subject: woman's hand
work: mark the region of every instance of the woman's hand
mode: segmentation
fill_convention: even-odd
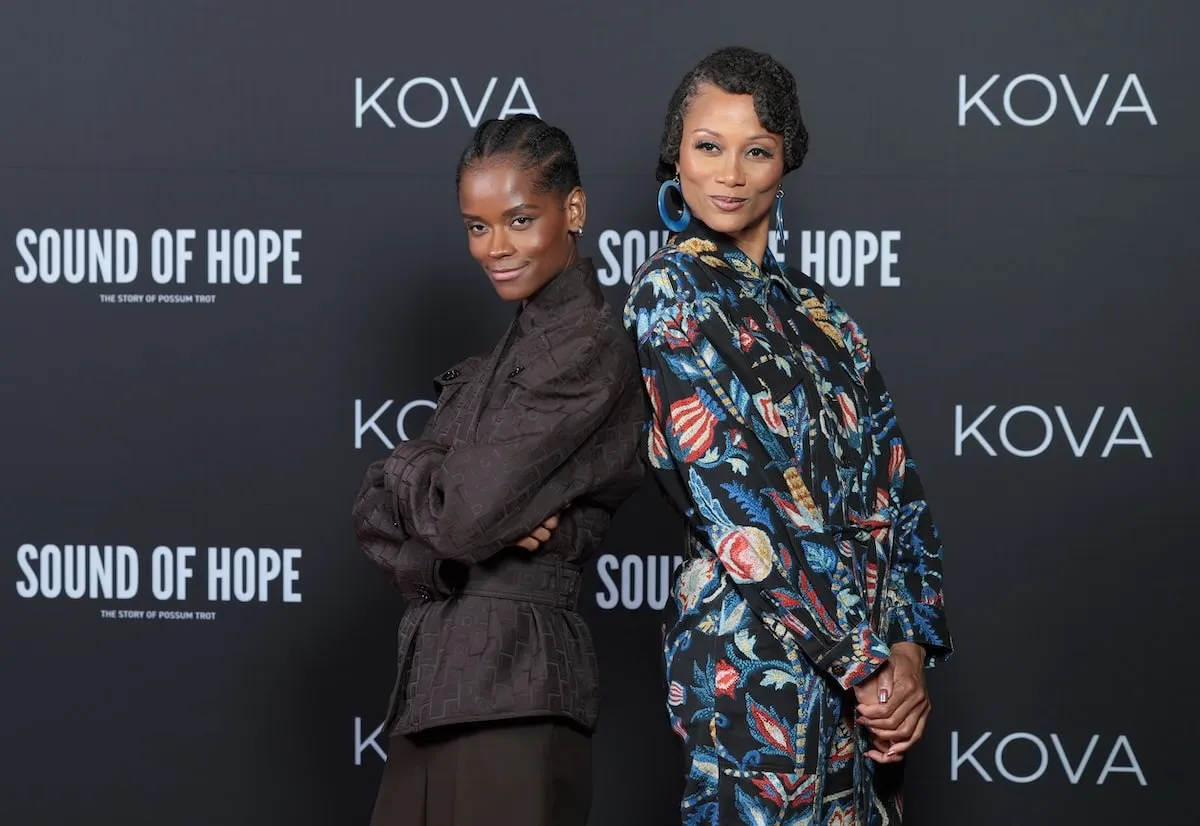
[[[548,518],[529,535],[516,543],[516,546],[532,552],[537,551],[543,543],[547,542],[551,537],[552,533],[557,527],[559,523],[559,518],[557,514]]]
[[[889,661],[872,676],[854,687],[858,708],[859,722],[870,731],[873,749],[865,755],[879,763],[895,763],[901,761],[905,752],[922,738],[931,706],[926,690],[924,666],[925,654],[923,647],[913,643],[897,643],[891,647]]]

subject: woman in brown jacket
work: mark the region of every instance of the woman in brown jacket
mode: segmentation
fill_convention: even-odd
[[[579,257],[576,240],[586,219],[586,201],[572,144],[565,133],[532,115],[482,123],[459,163],[458,195],[469,247],[501,298],[519,304],[508,332],[490,353],[473,357],[440,374],[437,407],[421,438],[401,443],[391,455],[370,465],[353,511],[361,547],[411,601],[400,624],[398,677],[388,711],[389,750],[371,826],[422,824],[554,826],[585,826],[591,801],[591,735],[598,712],[598,671],[590,632],[576,610],[582,564],[599,546],[616,508],[637,489],[644,474],[637,455],[644,410],[636,355],[614,311],[604,302],[591,261]]]

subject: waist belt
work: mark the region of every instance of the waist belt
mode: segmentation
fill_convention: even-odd
[[[524,601],[572,610],[576,609],[582,571],[579,566],[554,557],[542,558],[505,554],[486,563],[472,566],[468,569],[465,584],[459,589],[459,593],[476,596]]]

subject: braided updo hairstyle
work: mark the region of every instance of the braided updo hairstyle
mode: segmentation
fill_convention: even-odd
[[[477,128],[471,141],[461,156],[456,175],[456,188],[466,169],[482,161],[499,158],[512,159],[522,170],[537,169],[533,179],[535,190],[541,193],[551,192],[565,196],[581,184],[578,162],[572,142],[562,129],[552,126],[535,115],[523,113],[504,119],[492,119],[484,122]]]
[[[753,96],[754,108],[760,122],[769,131],[783,136],[783,158],[785,175],[801,166],[808,149],[808,135],[801,114],[794,77],[789,70],[768,54],[754,51],[744,47],[733,46],[720,49],[704,58],[685,76],[671,98],[665,120],[656,175],[659,183],[674,178],[680,151],[684,116],[691,99],[701,85],[711,84],[731,94],[749,94]]]

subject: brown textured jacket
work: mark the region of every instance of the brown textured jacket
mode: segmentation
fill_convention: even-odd
[[[543,715],[565,716],[591,730],[598,714],[599,676],[592,638],[576,607],[583,563],[598,548],[617,507],[637,489],[644,473],[638,455],[644,409],[636,354],[615,313],[606,305],[589,259],[569,267],[519,310],[505,337],[489,355],[471,357],[436,379],[437,407],[420,439],[400,443],[390,457],[371,464],[353,509],[360,546],[411,601],[400,623],[398,676],[388,709],[388,734],[411,733],[447,724]],[[560,526],[536,554],[512,546],[550,516],[561,512]]]

